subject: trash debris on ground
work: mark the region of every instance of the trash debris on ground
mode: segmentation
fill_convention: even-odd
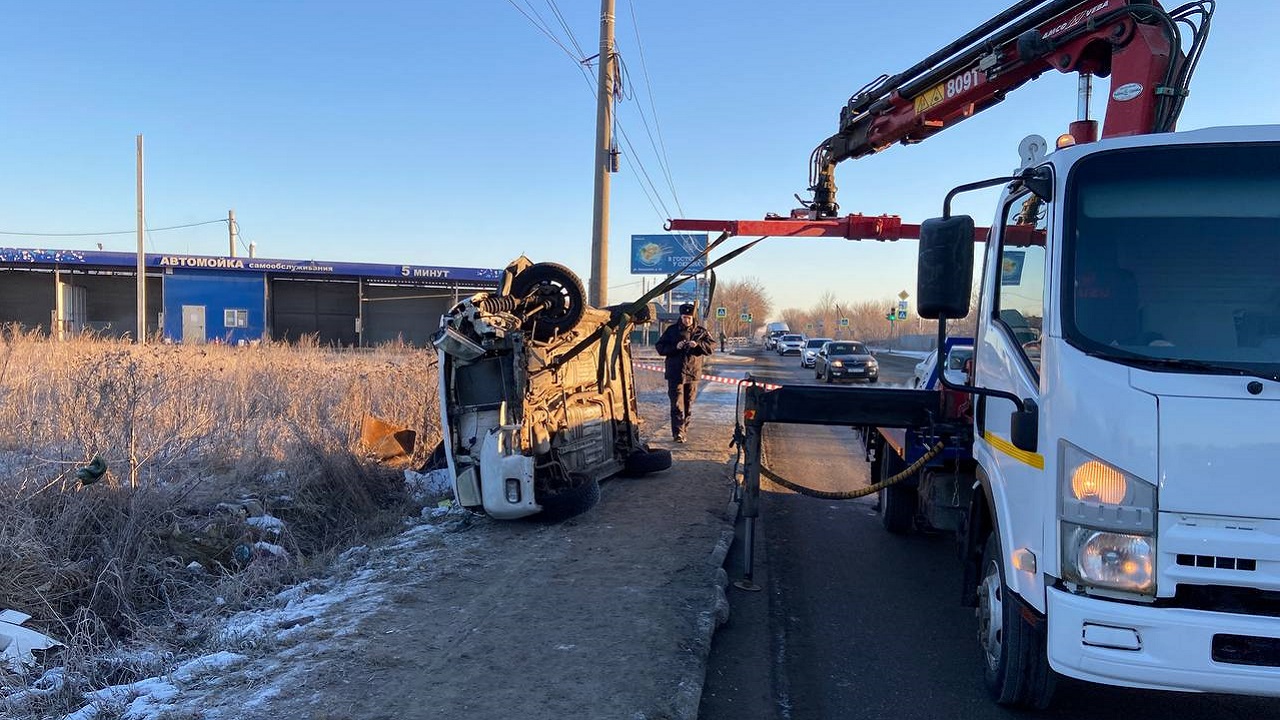
[[[361,444],[365,451],[380,462],[408,459],[412,455],[416,441],[416,432],[411,429],[399,427],[373,415],[367,414],[362,417],[361,436]]]
[[[60,642],[44,634],[22,626],[31,617],[24,613],[10,609],[0,610],[0,659],[13,673],[22,673],[26,667],[36,666],[39,662],[32,651],[42,651],[64,646]]]
[[[76,471],[75,476],[80,482],[82,486],[86,486],[96,483],[104,476],[108,469],[106,461],[100,456],[95,456],[89,465],[80,468]]]

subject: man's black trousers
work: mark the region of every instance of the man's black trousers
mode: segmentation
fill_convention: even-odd
[[[696,395],[697,382],[685,382],[668,380],[668,395],[670,400],[671,414],[671,427],[673,437],[678,437],[686,433],[693,403]]]

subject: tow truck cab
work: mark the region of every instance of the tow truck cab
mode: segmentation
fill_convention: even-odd
[[[985,245],[972,385],[1018,397],[1034,418],[1030,442],[1018,440],[1016,404],[1009,398],[977,393],[973,399],[973,477],[972,505],[962,535],[970,595],[977,603],[989,678],[1026,671],[1011,659],[1025,641],[1058,673],[1099,683],[1175,690],[1280,695],[1280,486],[1273,479],[1280,459],[1280,214],[1280,126],[1222,128],[1111,139],[1062,149],[1031,164],[1046,181],[1037,191],[1024,181],[1006,186]],[[921,238],[921,313],[927,300],[925,238]],[[968,300],[969,277],[954,279]],[[1028,339],[1025,327],[1040,327],[1039,337]]]

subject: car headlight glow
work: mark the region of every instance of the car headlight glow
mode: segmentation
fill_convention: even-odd
[[[843,367],[844,365],[843,361],[839,360],[835,360],[831,362],[832,367]]]
[[[1058,489],[1061,527],[1061,569],[1063,579],[1090,588],[1150,596],[1155,594],[1155,568],[1157,492],[1156,486],[1122,470],[1065,441],[1061,441],[1061,460]]]

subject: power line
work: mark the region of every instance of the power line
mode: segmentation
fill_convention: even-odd
[[[65,233],[31,232],[7,231],[0,231],[0,235],[43,237],[76,237],[136,234],[136,229],[125,231],[93,232]],[[228,219],[223,218],[219,219],[194,223],[156,228],[145,228],[149,232],[155,232],[187,228],[218,223],[226,223]]]
[[[681,214],[684,214],[677,195],[670,170],[670,165],[659,121],[644,54],[634,8],[634,0],[628,0],[634,34],[636,39],[638,52],[640,56],[642,71],[658,136],[659,144],[661,148],[660,159],[667,181],[677,207]],[[655,154],[659,150],[655,148]]]
[[[508,0],[508,3],[525,17],[531,24],[565,52],[576,63],[580,60],[550,32],[536,21],[523,9],[512,0]]]
[[[640,170],[645,180],[653,190],[655,196],[658,196],[658,202],[662,207],[662,209],[665,214],[662,219],[665,220],[672,216],[665,204],[662,200],[656,186],[653,182],[643,164],[638,161],[638,154],[625,131],[619,124],[618,128],[619,132],[627,146],[636,157],[635,164]]]
[[[578,54],[579,57],[584,57],[585,53],[559,10],[555,0],[547,0],[547,3],[551,10],[558,20],[561,26],[565,31]]]
[[[672,215],[661,198],[661,194],[652,180],[639,156],[617,117],[617,113],[613,113],[614,124],[632,154],[627,159],[630,164],[639,170],[644,180],[640,186],[659,220],[664,222]],[[592,58],[579,60],[555,35],[546,25],[539,14],[529,5],[530,10],[537,16],[537,20],[512,0],[507,0],[509,4],[519,12],[539,31],[573,59],[589,89],[593,98],[597,97],[596,86],[586,68]],[[548,0],[549,5],[560,20],[573,45],[581,49],[576,38],[563,19],[553,0]],[[618,94],[623,93],[622,80],[622,72],[615,74],[617,85],[615,89]],[[602,62],[619,62],[619,54],[615,51],[612,57],[600,60]],[[664,209],[659,210],[658,204]],[[647,119],[645,123],[647,129]]]

